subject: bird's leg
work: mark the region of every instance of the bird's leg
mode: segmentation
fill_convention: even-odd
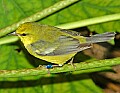
[[[70,64],[72,65],[75,70],[76,70],[76,67],[73,62],[74,58],[75,57],[72,57],[69,63]]]

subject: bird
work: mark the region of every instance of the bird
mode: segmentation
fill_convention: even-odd
[[[56,64],[60,66],[63,66],[66,62],[72,58],[79,52],[86,49],[91,48],[93,43],[104,42],[113,39],[115,35],[115,32],[108,32],[100,34],[96,34],[89,37],[85,37],[80,35],[80,33],[72,30],[58,28],[56,27],[44,24],[42,24],[35,22],[28,22],[21,24],[17,29],[15,33],[17,35],[18,35],[28,52],[35,57],[36,57],[43,60]]]

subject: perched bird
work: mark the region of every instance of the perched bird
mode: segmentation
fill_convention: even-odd
[[[91,48],[91,44],[94,43],[107,41],[111,39],[115,36],[115,33],[113,32],[108,32],[101,34],[97,34],[90,37],[84,37],[80,35],[80,33],[74,31],[62,29],[47,25],[40,24],[35,22],[27,22],[29,23],[25,23],[19,26],[17,30],[16,29],[16,34],[19,36],[25,47],[31,55],[32,55],[40,59],[53,63],[58,64],[60,66],[61,66],[67,61],[70,59],[78,52],[86,49]]]

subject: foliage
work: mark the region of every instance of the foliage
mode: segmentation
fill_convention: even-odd
[[[3,93],[3,92],[7,93],[11,92],[12,93],[30,93],[28,92],[37,93],[51,93],[55,92],[66,93],[102,93],[101,89],[95,85],[91,78],[90,78],[88,74],[86,74],[83,70],[87,70],[87,73],[88,73],[92,72],[90,68],[86,68],[90,66],[88,65],[85,69],[81,70],[84,73],[80,74],[79,71],[75,74],[70,73],[72,72],[61,73],[57,72],[58,74],[30,76],[29,75],[25,77],[7,78],[1,77],[0,80],[0,92]],[[110,14],[120,13],[119,4],[120,6],[120,1],[118,0],[82,0],[80,1],[75,3],[48,16],[37,21],[43,24],[48,24],[53,26],[72,22],[89,18],[97,17]],[[4,28],[15,23],[40,11],[60,1],[61,0],[46,0],[46,2],[43,0],[0,0],[0,28]],[[38,67],[39,65],[48,64],[48,63],[41,60],[39,60],[30,55],[24,48],[20,41],[14,42],[18,40],[15,36],[16,40],[15,38],[12,43],[8,44],[0,45],[0,69],[3,70],[18,70]],[[119,20],[115,21],[114,21],[98,24],[88,26],[89,30],[91,31],[95,31],[99,33],[111,31],[120,31]],[[81,61],[86,61],[82,63],[91,62],[98,62],[93,60],[96,60],[94,59],[89,57],[88,59],[84,54],[82,58],[80,53],[80,57]],[[105,65],[104,63],[105,67],[109,67],[111,70],[110,66],[117,64],[119,64],[118,60],[120,59],[114,60],[111,59],[109,64]],[[95,70],[93,72],[98,71],[97,68],[101,68],[98,64],[98,67],[94,67]],[[103,70],[107,70],[107,68],[102,68],[101,71]],[[46,71],[47,74],[47,70],[43,70]],[[86,60],[83,59],[86,58]]]

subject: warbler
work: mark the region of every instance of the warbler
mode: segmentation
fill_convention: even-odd
[[[27,22],[29,23],[25,23],[21,25],[20,25],[16,31],[16,33],[20,38],[28,52],[32,55],[40,59],[56,64],[60,66],[61,66],[74,56],[78,52],[92,47],[91,43],[104,42],[114,38],[115,34],[114,32],[108,32],[101,34],[97,34],[90,37],[85,37],[80,35],[80,33],[70,30],[61,29],[56,27],[47,25],[41,24],[34,22]]]

